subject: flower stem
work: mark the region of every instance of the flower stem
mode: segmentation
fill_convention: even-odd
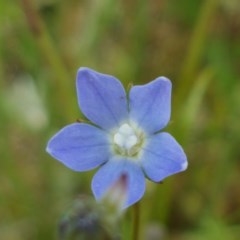
[[[133,207],[133,233],[132,240],[139,240],[139,236],[140,222],[140,202],[137,202]]]

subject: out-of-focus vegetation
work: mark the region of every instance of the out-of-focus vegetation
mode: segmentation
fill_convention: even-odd
[[[194,240],[235,240],[240,236],[240,67],[240,2],[236,0],[181,0],[159,1],[137,0],[122,1],[106,0],[36,0],[0,1],[0,204],[0,239],[9,240],[37,240],[56,239],[56,227],[60,217],[78,194],[91,194],[90,183],[94,171],[86,173],[74,173],[46,154],[45,148],[48,138],[62,127],[82,117],[77,105],[75,85],[76,70],[81,66],[87,66],[101,72],[111,74],[122,80],[127,89],[128,84],[143,84],[161,75],[169,77],[173,83],[172,119],[167,129],[176,137],[186,151],[189,161],[188,171],[166,179],[163,184],[148,183],[147,191],[141,203],[141,239]],[[126,226],[132,221],[129,209],[123,220],[123,234],[127,233]]]

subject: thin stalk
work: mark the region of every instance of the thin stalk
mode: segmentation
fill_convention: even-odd
[[[140,224],[140,202],[137,202],[133,207],[133,234],[132,239],[135,240],[139,240],[139,236]]]

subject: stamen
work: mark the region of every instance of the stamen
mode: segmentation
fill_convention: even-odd
[[[132,157],[137,155],[140,150],[143,143],[143,137],[142,132],[141,132],[137,129],[133,128],[132,126],[127,123],[123,123],[125,124],[121,125],[117,132],[113,135],[113,143],[114,149],[116,152],[116,153],[121,155],[126,156]]]

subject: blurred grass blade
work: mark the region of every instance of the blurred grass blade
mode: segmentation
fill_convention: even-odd
[[[210,83],[210,81],[213,77],[213,73],[211,69],[205,69],[199,76],[192,88],[192,89],[183,107],[181,118],[181,124],[184,130],[183,133],[185,132],[189,132],[189,131],[195,123],[197,118],[198,118],[200,109],[203,102],[204,97]]]
[[[189,47],[188,52],[184,61],[183,64],[182,70],[179,78],[182,83],[185,87],[181,89],[181,93],[180,91],[178,98],[179,96],[180,102],[184,97],[186,93],[186,92],[190,90],[192,83],[191,83],[195,76],[197,72],[197,69],[201,60],[204,46],[209,30],[209,25],[210,21],[213,16],[215,11],[218,4],[218,0],[206,0],[203,3],[193,32],[192,35]]]

